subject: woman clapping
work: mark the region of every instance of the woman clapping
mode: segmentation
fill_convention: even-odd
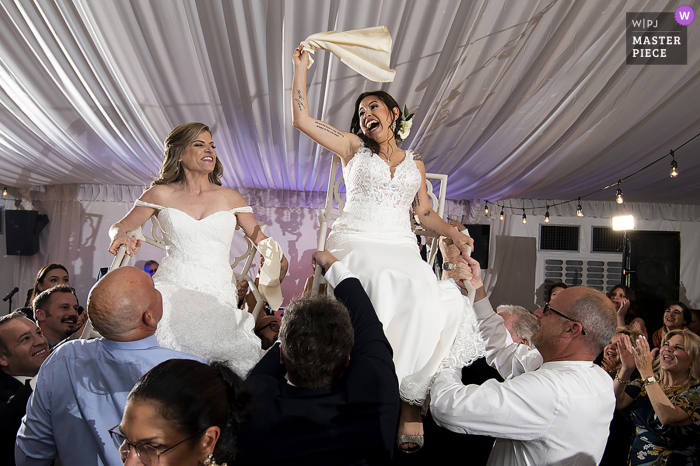
[[[623,365],[615,379],[616,409],[630,408],[632,419],[636,427],[636,435],[632,442],[630,465],[700,465],[700,388],[698,384],[700,377],[700,337],[687,330],[671,330],[665,336],[655,362],[654,357],[657,350],[651,351],[647,339],[640,336],[634,349],[628,336],[624,336],[617,346]],[[628,382],[636,366],[642,379]]]

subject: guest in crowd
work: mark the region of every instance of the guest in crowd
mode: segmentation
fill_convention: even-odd
[[[41,292],[58,285],[63,285],[70,286],[70,279],[67,269],[61,264],[52,263],[42,267],[38,273],[33,288],[28,292],[25,307],[31,307],[34,300]]]
[[[143,376],[129,394],[121,423],[109,430],[111,436],[124,464],[136,466],[147,465],[213,466],[230,464],[234,460],[236,440],[233,429],[247,418],[250,395],[242,379],[223,364],[215,362],[210,366],[191,360],[173,359],[159,364]]]
[[[149,275],[133,267],[123,267],[110,272],[93,287],[88,298],[88,314],[95,329],[103,336],[99,339],[70,341],[62,345],[46,360],[37,377],[37,385],[27,405],[27,413],[18,432],[15,456],[18,465],[48,465],[57,457],[63,465],[122,465],[119,453],[107,439],[109,429],[120,422],[128,394],[138,378],[159,363],[173,358],[202,360],[188,354],[160,347],[154,335],[158,323],[162,316],[162,300]]]
[[[144,265],[144,272],[148,273],[151,277],[152,276],[157,272],[159,265],[158,261],[152,260],[148,260]]]
[[[627,411],[619,410],[615,410],[610,426],[610,431],[605,450],[600,466],[617,466],[627,463],[631,442],[634,436],[634,426]],[[601,366],[613,378],[617,377],[622,368],[622,364],[617,344],[623,341],[623,335],[627,336],[635,343],[641,334],[636,330],[630,327],[617,327],[616,331],[612,338],[611,343],[604,348]]]
[[[628,287],[622,284],[617,284],[607,294],[608,298],[613,302],[617,313],[617,327],[629,326],[633,327],[646,337],[648,336],[646,325],[643,319],[637,316],[638,310],[638,306],[635,300],[634,292]]]
[[[690,309],[692,319],[690,324],[686,327],[697,335],[700,335],[700,309]]]
[[[633,328],[625,326],[626,327],[617,327],[609,345],[606,345],[603,351],[603,358],[601,361],[601,367],[613,378],[617,376],[621,368],[622,363],[617,344],[622,341],[623,335],[627,335],[635,343],[641,334],[639,331]]]
[[[27,402],[32,392],[32,382],[44,360],[49,356],[48,342],[43,336],[40,328],[20,311],[14,313],[0,317],[0,456],[3,460],[3,465],[14,465],[14,446],[17,433],[21,423],[21,419],[25,415]]]
[[[660,348],[664,336],[670,331],[684,328],[692,322],[692,313],[687,305],[678,301],[668,303],[665,309],[663,319],[663,325],[653,334],[652,339],[653,347]]]
[[[547,301],[550,301],[560,292],[568,288],[567,284],[563,282],[559,282],[552,285],[549,292],[549,300]]]
[[[539,325],[535,316],[525,308],[521,306],[505,304],[498,306],[496,312],[503,320],[505,326],[515,343],[531,346],[531,338],[538,329]]]
[[[489,461],[489,465],[535,464],[540,465],[567,464],[597,464],[602,457],[615,402],[610,377],[593,362],[614,334],[616,316],[612,303],[602,293],[583,287],[574,287],[562,291],[551,302],[535,312],[540,329],[531,337],[537,351],[509,341],[503,319],[492,311],[480,278],[481,272],[478,262],[468,256],[467,261],[472,269],[471,283],[476,290],[475,306],[480,334],[486,343],[486,359],[508,378],[505,382],[488,381],[480,386],[461,384],[459,369],[448,369],[441,371],[431,389],[431,412],[437,423],[453,431],[497,437]]]
[[[242,427],[239,434],[240,461],[245,464],[385,464],[391,459],[399,413],[399,387],[392,360],[392,351],[370,301],[357,278],[340,262],[327,251],[313,253],[313,261],[325,271],[325,278],[334,289],[336,300],[326,296],[300,298],[288,306],[283,319],[278,343],[272,347],[252,371],[247,380],[254,395],[254,410],[250,422]]]
[[[263,350],[269,349],[277,341],[280,329],[281,319],[273,315],[268,316],[261,313],[256,323],[256,326],[254,332],[261,340],[261,346]]]
[[[700,337],[686,329],[677,329],[666,332],[655,363],[654,356],[657,350],[651,351],[647,339],[640,336],[634,349],[628,336],[623,337],[624,344],[617,343],[622,361],[622,368],[615,381],[616,409],[629,408],[637,430],[629,456],[631,465],[700,465],[700,361]],[[635,366],[641,377],[630,382]]]
[[[80,317],[78,301],[74,291],[69,285],[61,284],[43,291],[34,299],[33,306],[35,319],[49,343],[51,349],[66,339],[72,340],[78,338],[77,331],[83,327],[86,316]]]

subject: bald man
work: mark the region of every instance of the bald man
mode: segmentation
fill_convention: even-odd
[[[121,421],[128,393],[140,377],[157,364],[170,359],[189,359],[206,362],[196,356],[160,347],[154,334],[162,315],[162,299],[148,274],[133,267],[123,267],[110,272],[93,287],[88,298],[88,314],[95,329],[103,336],[99,339],[70,341],[57,348],[43,364],[37,377],[37,385],[27,405],[27,414],[18,433],[15,455],[17,465],[49,465],[56,457],[65,465],[122,465],[119,452],[107,431]]]
[[[616,323],[616,312],[610,301],[600,292],[582,287],[564,289],[547,305],[534,313],[539,325],[531,340],[537,350],[518,344],[508,338],[503,318],[493,312],[480,278],[481,270],[477,261],[466,258],[472,270],[471,283],[476,290],[474,309],[477,316],[478,328],[486,346],[486,360],[506,378],[505,382],[488,381],[481,385],[462,385],[458,370],[448,368],[439,373],[431,389],[431,413],[438,424],[452,431],[497,437],[487,465],[597,465],[602,458],[615,405],[612,378],[593,362],[613,335]]]

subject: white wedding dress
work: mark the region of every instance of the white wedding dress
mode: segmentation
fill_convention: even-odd
[[[326,248],[358,276],[371,300],[393,350],[395,367],[400,384],[401,399],[415,405],[423,405],[435,374],[452,354],[458,354],[459,363],[466,365],[483,354],[483,344],[475,333],[476,321],[472,306],[463,297],[455,284],[449,281],[438,281],[432,269],[420,256],[415,234],[411,231],[410,208],[421,183],[421,175],[414,160],[415,151],[407,151],[405,159],[396,167],[393,179],[389,166],[378,156],[362,146],[343,169],[346,192],[346,202],[340,218],[334,223]],[[458,348],[453,348],[459,329],[460,335],[457,342]]]
[[[162,346],[196,355],[210,361],[223,361],[244,379],[261,357],[261,341],[253,332],[255,322],[251,314],[237,308],[238,297],[229,258],[231,245],[237,223],[236,212],[253,212],[249,207],[216,212],[200,220],[195,219],[182,211],[137,200],[135,205],[156,209],[166,249],[166,255],[153,278],[155,286],[163,296],[163,315],[156,332],[157,339]]]

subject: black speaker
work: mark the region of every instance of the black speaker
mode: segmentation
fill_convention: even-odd
[[[681,243],[680,232],[658,231],[633,231],[626,234],[625,246],[623,256],[622,283],[626,283],[635,293],[635,297],[639,307],[639,316],[644,319],[649,330],[659,328],[663,323],[663,315],[666,303],[679,300],[680,280],[680,261]]]
[[[36,254],[39,250],[39,236],[42,230],[48,223],[48,216],[39,214],[39,211],[13,210],[5,210],[6,222],[6,255],[23,255],[28,256]]]
[[[482,269],[488,269],[489,265],[489,252],[490,230],[490,225],[472,224],[474,225],[466,225],[470,235],[474,240],[474,250],[471,255],[471,257],[478,261]]]

